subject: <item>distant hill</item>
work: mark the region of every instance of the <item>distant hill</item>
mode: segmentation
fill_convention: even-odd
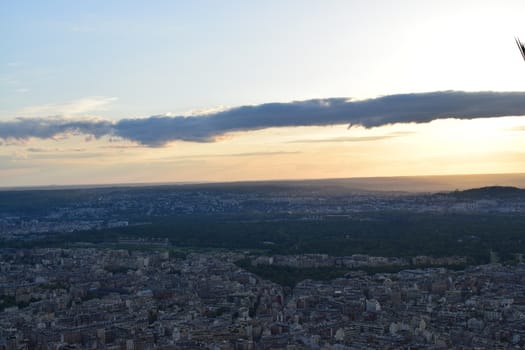
[[[459,191],[458,191],[448,193],[458,199],[487,199],[510,198],[525,197],[525,189],[521,189],[516,187],[508,186],[487,186],[489,187],[484,187]]]

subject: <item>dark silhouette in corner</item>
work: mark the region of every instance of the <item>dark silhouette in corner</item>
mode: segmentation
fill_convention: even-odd
[[[518,47],[524,60],[525,60],[525,44],[522,42],[521,42],[519,38],[515,37],[515,40]]]

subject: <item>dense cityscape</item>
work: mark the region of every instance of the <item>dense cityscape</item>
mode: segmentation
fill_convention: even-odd
[[[81,231],[94,229],[124,227],[130,225],[147,225],[153,218],[166,216],[238,214],[261,215],[296,215],[298,219],[335,219],[360,213],[391,211],[405,211],[415,213],[500,213],[517,214],[525,212],[525,190],[509,187],[493,187],[470,194],[470,191],[434,193],[386,192],[361,191],[343,187],[344,183],[319,182],[314,185],[293,182],[282,184],[258,184],[191,186],[175,186],[124,188],[99,188],[78,190],[0,191],[0,239],[25,239],[34,238],[44,233],[55,233]]]
[[[0,349],[243,349],[447,349],[525,348],[525,270],[521,232],[525,200],[520,189],[508,187],[490,187],[471,190],[434,193],[380,192],[358,191],[342,187],[262,184],[249,189],[243,185],[73,189],[54,191],[0,191],[1,244],[0,253]]]
[[[303,280],[293,288],[286,288],[265,280],[236,266],[234,262],[245,257],[244,253],[195,253],[182,257],[173,257],[167,252],[145,252],[103,249],[54,249],[12,250],[1,250],[0,349],[198,349],[398,349],[419,348],[442,349],[485,349],[489,348],[516,349],[525,347],[525,264],[508,267],[497,264],[478,266],[455,272],[442,268],[410,269],[391,274],[382,273],[371,276],[358,271],[330,281]]]

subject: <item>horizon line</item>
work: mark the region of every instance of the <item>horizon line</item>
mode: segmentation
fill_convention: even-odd
[[[4,186],[0,186],[0,192],[11,191],[49,190],[93,189],[118,187],[122,188],[129,187],[160,187],[165,186],[218,185],[246,184],[265,183],[292,182],[319,181],[363,180],[399,179],[422,178],[470,177],[477,176],[524,176],[525,181],[525,172],[497,173],[439,174],[411,175],[372,176],[346,177],[308,178],[292,178],[272,179],[250,180],[214,181],[178,181],[156,182],[127,182],[105,183],[95,183],[56,185],[58,184],[36,185]]]

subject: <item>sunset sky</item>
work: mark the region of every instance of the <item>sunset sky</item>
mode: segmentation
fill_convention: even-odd
[[[15,186],[155,182],[179,182],[489,173],[525,173],[525,63],[514,41],[514,36],[525,38],[525,0],[512,1],[349,1],[214,1],[0,0],[0,187]]]

